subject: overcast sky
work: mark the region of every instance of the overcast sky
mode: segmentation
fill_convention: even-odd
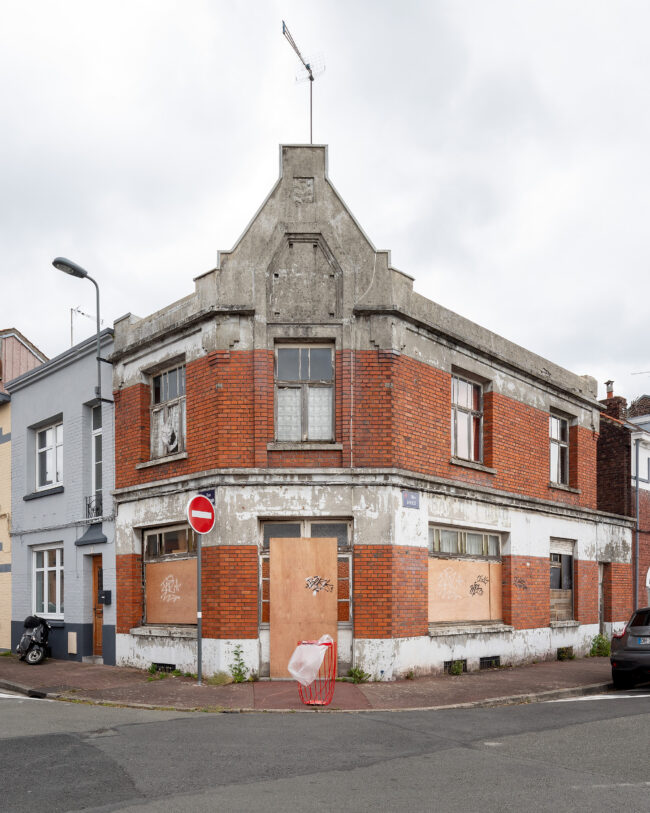
[[[51,260],[61,254],[81,264],[100,283],[104,326],[128,311],[142,317],[195,290],[192,278],[216,265],[217,250],[229,250],[278,178],[278,144],[308,142],[308,83],[295,83],[299,60],[281,33],[282,18],[305,56],[324,55],[326,69],[314,85],[314,143],[328,143],[330,178],[376,247],[391,250],[393,265],[414,277],[418,292],[577,373],[596,376],[602,398],[606,378],[615,379],[615,392],[630,399],[650,390],[650,343],[648,339],[650,175],[650,3],[645,0],[426,0],[317,0],[294,2],[215,0],[0,0],[0,227],[1,269],[0,328],[15,326],[50,357],[70,346],[70,308],[94,315],[94,286],[53,270]],[[93,320],[74,314],[75,342],[94,333]]]

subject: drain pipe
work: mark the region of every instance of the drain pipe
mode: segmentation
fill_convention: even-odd
[[[636,511],[635,546],[634,586],[634,610],[639,606],[638,595],[639,569],[639,474],[640,448],[641,438],[635,438],[635,485],[636,489],[635,506]]]

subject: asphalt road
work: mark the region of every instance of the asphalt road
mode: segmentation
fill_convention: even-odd
[[[0,696],[0,809],[4,813],[78,811],[188,812],[197,811],[392,811],[554,811],[647,811],[650,807],[650,691],[635,691],[573,701],[494,708],[429,712],[204,714],[138,710]]]

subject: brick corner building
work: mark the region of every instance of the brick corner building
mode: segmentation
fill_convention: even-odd
[[[503,664],[554,656],[560,646],[584,653],[596,633],[624,622],[632,524],[625,516],[599,511],[596,460],[601,414],[593,378],[577,376],[415,293],[411,277],[391,267],[389,254],[372,245],[328,179],[325,146],[283,146],[279,180],[232,251],[221,253],[219,266],[196,279],[194,293],[143,320],[129,315],[115,324],[114,376],[116,433],[117,659],[122,664],[166,663],[194,671],[196,664],[197,545],[184,512],[190,497],[199,491],[212,491],[218,523],[202,540],[203,655],[206,672],[228,669],[238,646],[249,668],[272,677],[286,675],[286,654],[298,639],[329,632],[338,642],[339,672],[358,665],[378,678],[439,671],[450,661],[464,659],[470,669],[497,658]]]

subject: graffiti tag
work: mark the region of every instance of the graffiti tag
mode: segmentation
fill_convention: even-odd
[[[487,577],[483,575],[479,574],[476,578],[474,582],[470,587],[469,591],[471,595],[483,595],[483,585],[487,585],[489,581]]]
[[[161,583],[161,600],[165,602],[175,602],[181,599],[180,590],[181,584],[179,580],[170,573]]]
[[[305,578],[306,586],[305,584],[306,589],[311,590],[314,595],[323,590],[327,592],[332,592],[334,588],[331,580],[316,576]]]

